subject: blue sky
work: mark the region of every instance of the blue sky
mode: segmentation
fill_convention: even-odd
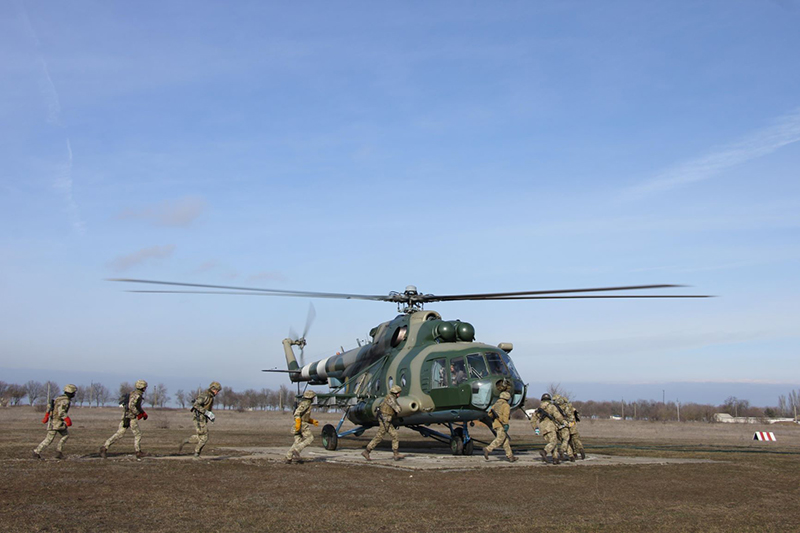
[[[798,65],[800,6],[797,2],[513,2],[347,3],[77,2],[44,4],[19,0],[0,6],[0,336],[0,367],[43,380],[74,372],[131,373],[130,379],[184,376],[191,383],[215,379],[240,386],[279,386],[281,376],[264,376],[259,369],[284,365],[280,343],[291,327],[301,331],[309,302],[299,299],[134,295],[104,278],[127,277],[303,290],[381,294],[415,283],[423,292],[440,294],[664,283],[691,284],[687,292],[718,295],[710,300],[467,302],[431,305],[447,318],[470,321],[483,343],[514,342],[517,367],[530,383],[561,382],[576,390],[589,383],[655,384],[653,398],[660,398],[662,382],[718,382],[775,384],[775,396],[800,386],[800,69]],[[369,328],[395,315],[392,304],[319,300],[306,354],[319,358],[366,337]]]

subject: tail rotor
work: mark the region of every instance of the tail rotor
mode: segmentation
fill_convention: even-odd
[[[304,357],[304,349],[307,343],[306,341],[306,337],[316,316],[315,307],[314,309],[313,303],[309,303],[309,308],[305,325],[302,336],[298,336],[296,332],[291,327],[289,331],[289,337],[292,341],[292,344],[300,347],[300,367],[305,366]]]

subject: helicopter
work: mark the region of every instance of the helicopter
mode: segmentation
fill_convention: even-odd
[[[628,291],[677,288],[685,286],[668,284],[448,295],[422,294],[411,284],[402,292],[393,291],[386,295],[375,295],[298,291],[121,278],[110,281],[182,287],[182,290],[130,290],[137,293],[178,293],[248,295],[365,300],[391,302],[397,305],[398,316],[372,328],[369,333],[371,340],[352,349],[306,364],[303,357],[308,329],[314,316],[311,305],[303,336],[291,335],[282,341],[287,368],[263,371],[287,373],[290,381],[297,384],[299,398],[301,386],[327,385],[330,392],[316,395],[318,406],[340,409],[343,414],[337,425],[327,424],[322,429],[322,444],[328,450],[337,450],[339,439],[352,435],[359,436],[379,423],[378,407],[394,384],[401,387],[398,403],[401,410],[394,423],[450,446],[453,455],[473,455],[475,443],[468,430],[478,421],[492,428],[488,410],[502,392],[509,392],[511,410],[523,407],[528,388],[509,357],[514,344],[500,341],[496,346],[476,341],[475,328],[471,323],[458,320],[445,320],[438,312],[424,308],[430,302],[506,300],[623,298],[706,298],[706,295],[632,294]],[[349,420],[355,427],[343,431],[344,420]],[[447,429],[446,433],[432,429],[433,424]],[[294,352],[296,346],[300,351],[300,364]]]

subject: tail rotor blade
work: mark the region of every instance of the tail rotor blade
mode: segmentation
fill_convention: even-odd
[[[303,334],[304,340],[316,316],[316,312],[313,303],[309,302],[309,308],[306,322]]]

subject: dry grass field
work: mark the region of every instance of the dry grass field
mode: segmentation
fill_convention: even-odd
[[[414,471],[383,461],[375,465],[310,461],[300,465],[286,465],[278,461],[247,457],[229,447],[290,446],[289,413],[217,412],[203,460],[177,459],[177,444],[193,430],[186,410],[153,410],[143,426],[143,449],[150,455],[139,462],[132,455],[133,447],[130,433],[110,449],[108,460],[99,460],[98,447],[117,429],[119,408],[72,408],[73,423],[64,461],[54,461],[55,443],[44,452],[45,462],[31,459],[31,450],[45,435],[40,414],[25,406],[0,410],[0,531],[400,531],[417,532],[440,531],[682,531],[731,532],[800,531],[800,426],[778,426],[659,423],[599,420],[581,422],[581,431],[589,455],[707,459],[713,462],[614,466],[580,463],[546,467],[532,463],[535,450],[543,444],[524,421],[513,420],[511,433],[522,458],[514,468],[480,468],[440,471]],[[401,449],[416,454],[444,454],[447,447],[403,429]],[[774,430],[779,440],[775,444],[751,440],[754,430]],[[363,447],[375,431],[339,443],[345,449]],[[485,441],[491,433],[477,424],[473,436]],[[318,414],[323,423],[336,420],[334,414]],[[320,447],[319,428],[314,428],[314,447]]]

